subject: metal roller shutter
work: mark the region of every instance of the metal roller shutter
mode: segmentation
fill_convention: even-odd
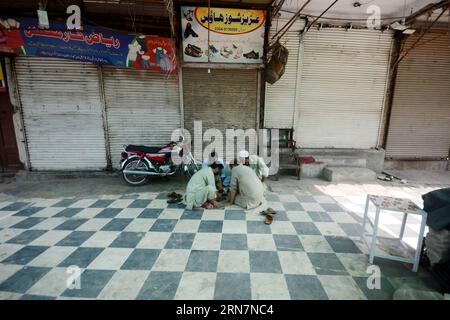
[[[305,19],[298,19],[281,39],[280,43],[286,47],[289,51],[288,61],[285,68],[285,72],[281,78],[274,84],[266,83],[265,88],[264,123],[265,128],[293,129],[294,115],[296,97],[298,68],[300,40],[300,31],[304,29]],[[290,20],[287,18],[280,18],[273,21],[270,29],[269,40]]]
[[[392,41],[392,32],[362,29],[325,28],[320,30],[314,29],[309,30],[303,37],[303,62],[299,70],[301,74],[300,91],[298,102],[295,129],[296,140],[301,147],[318,148],[369,148],[377,146],[380,126],[384,102]]]
[[[170,141],[173,130],[180,128],[180,113],[178,80],[176,76],[168,76],[154,71],[118,68],[105,65],[102,69],[106,106],[109,141],[113,166],[117,168],[119,164],[120,153],[124,144],[140,144],[154,146],[162,146]]]
[[[105,136],[102,118],[101,95],[98,68],[95,64],[61,60],[63,59],[32,57],[20,57],[15,59],[15,68],[22,109],[30,159],[31,169],[40,170],[86,170],[104,169],[106,165],[106,157]]]
[[[183,68],[183,94],[185,121],[185,128],[190,131],[193,142],[196,137],[199,141],[203,141],[201,136],[194,137],[194,121],[202,121],[202,134],[209,129],[216,129],[220,130],[223,136],[223,151],[225,155],[219,155],[227,161],[235,157],[238,151],[234,143],[226,143],[226,129],[256,129],[257,121],[257,70],[247,70],[231,69],[227,70],[211,69],[209,74],[206,69]],[[203,146],[209,145],[206,141]],[[200,155],[195,154],[198,160]],[[256,152],[256,150],[251,149],[250,151]],[[220,153],[220,149],[215,151]]]
[[[425,35],[419,43],[399,64],[387,141],[386,154],[387,158],[415,158],[420,159],[441,158],[445,159],[449,156],[450,141],[450,35],[430,33]],[[405,48],[409,48],[417,40],[417,36],[411,36],[406,41]]]

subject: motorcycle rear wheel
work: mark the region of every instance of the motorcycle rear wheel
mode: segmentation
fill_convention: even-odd
[[[141,175],[127,174],[123,173],[123,178],[126,183],[132,186],[140,186],[144,185],[148,182],[150,177],[147,175]],[[125,165],[124,170],[137,170],[148,171],[149,169],[148,165],[143,161],[139,161],[139,159],[132,159]]]

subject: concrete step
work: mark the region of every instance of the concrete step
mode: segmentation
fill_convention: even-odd
[[[324,168],[328,165],[327,164],[322,162],[317,162],[313,163],[303,164],[302,167],[301,177],[304,178],[313,178],[322,177]]]
[[[354,156],[342,155],[337,156],[337,155],[330,156],[320,155],[312,155],[316,160],[317,161],[322,162],[328,165],[328,166],[345,167],[361,167],[363,168],[367,166],[367,162],[366,158]]]
[[[371,170],[366,168],[356,167],[348,167],[328,166],[323,169],[323,175],[325,180],[334,182],[351,181],[371,181],[376,180],[377,176],[375,172]]]

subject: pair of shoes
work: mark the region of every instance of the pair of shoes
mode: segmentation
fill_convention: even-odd
[[[271,215],[276,214],[276,211],[275,211],[271,208],[270,207],[265,210],[260,212],[261,215]]]
[[[170,192],[172,193],[168,194],[168,197],[171,198],[178,198],[182,197],[182,195],[175,192]]]
[[[259,59],[259,52],[256,52],[252,50],[253,51],[248,52],[243,54],[244,57],[248,59]]]
[[[185,54],[194,57],[201,57],[203,53],[203,51],[198,47],[194,45],[188,44],[185,49]]]
[[[273,216],[269,214],[267,214],[265,220],[265,224],[269,225],[272,224],[273,220]]]
[[[229,58],[230,54],[230,53],[225,52],[221,51],[220,53],[223,57],[228,58]]]
[[[172,198],[168,200],[167,199],[167,203],[171,204],[172,203],[178,203],[182,201],[182,198]]]
[[[192,28],[191,24],[189,23],[187,23],[186,28],[184,33],[184,37],[185,39],[189,37],[191,35],[193,37],[198,37],[198,35]]]

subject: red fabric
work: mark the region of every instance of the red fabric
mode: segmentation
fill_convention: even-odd
[[[299,159],[300,163],[303,164],[307,164],[316,162],[315,158],[311,156],[300,156]]]

